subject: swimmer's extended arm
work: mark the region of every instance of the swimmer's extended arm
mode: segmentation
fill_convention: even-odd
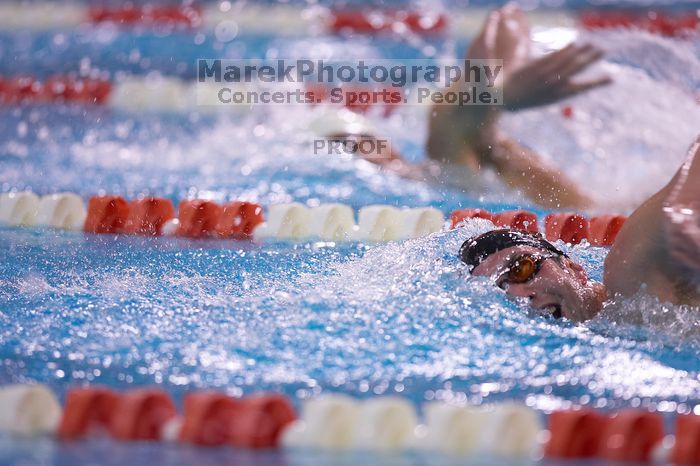
[[[618,293],[628,297],[644,286],[646,291],[662,300],[678,304],[700,305],[700,294],[696,288],[700,264],[700,136],[690,148],[685,162],[667,185],[642,204],[626,221],[605,261],[604,280],[610,295]]]
[[[503,59],[505,69],[499,78],[506,107],[488,106],[465,106],[435,105],[431,114],[427,151],[430,158],[437,161],[467,165],[476,170],[484,166],[493,166],[506,182],[528,194],[533,200],[546,206],[583,207],[590,205],[590,200],[568,179],[557,170],[543,162],[535,153],[500,133],[496,127],[502,109],[517,110],[547,104],[608,83],[608,77],[578,82],[572,79],[577,73],[602,57],[601,51],[589,45],[571,45],[533,61],[529,56],[529,27],[522,12],[512,4],[490,13],[480,34],[473,42],[467,55],[470,58]]]
[[[700,135],[689,150],[685,161],[671,182],[668,196],[664,199],[662,211],[664,228],[670,255],[677,261],[696,273],[700,271]]]

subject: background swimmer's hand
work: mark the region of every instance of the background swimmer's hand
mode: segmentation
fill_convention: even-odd
[[[515,110],[548,104],[556,101],[609,83],[611,79],[607,76],[576,82],[573,77],[603,57],[603,52],[595,46],[571,44],[564,48],[537,59],[532,59],[530,53],[531,47],[530,28],[524,13],[515,5],[509,4],[503,7],[490,12],[479,34],[473,41],[466,56],[472,59],[502,59],[504,67],[499,85],[503,87],[505,108]],[[467,109],[464,113],[496,111],[498,107]]]
[[[466,58],[477,59],[500,59],[504,61],[505,71],[518,68],[524,65],[529,61],[530,53],[530,27],[524,14],[516,4],[508,4],[503,7],[490,12],[480,32],[470,45]]]
[[[533,60],[513,70],[506,69],[506,74],[503,84],[503,95],[505,107],[510,110],[516,110],[548,104],[609,83],[611,79],[607,76],[587,80],[575,81],[574,76],[603,57],[603,53],[600,49],[588,44],[581,45],[571,44],[564,48],[537,59]]]

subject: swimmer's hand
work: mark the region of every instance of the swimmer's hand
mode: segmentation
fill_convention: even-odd
[[[491,11],[485,21],[479,34],[474,38],[466,54],[466,58],[477,59],[498,59],[503,60],[505,68],[504,72],[521,67],[530,60],[530,28],[524,13],[517,5],[510,3],[500,8]]]
[[[537,59],[532,60],[512,71],[506,73],[503,84],[503,97],[505,107],[509,110],[518,110],[552,103],[556,101],[611,83],[610,77],[604,76],[586,80],[575,81],[574,76],[603,57],[603,51],[589,44],[580,45],[576,44],[571,44],[566,47]]]
[[[604,52],[589,44],[580,45],[574,44],[536,59],[531,58],[530,28],[524,13],[515,4],[508,4],[489,14],[480,33],[473,41],[467,53],[467,58],[476,59],[502,59],[504,67],[497,84],[503,87],[504,107],[509,110],[516,110],[548,104],[612,82],[608,76],[579,81],[573,79],[578,73],[602,58]]]

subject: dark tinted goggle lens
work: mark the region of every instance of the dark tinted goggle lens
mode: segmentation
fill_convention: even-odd
[[[497,285],[502,288],[507,284],[523,284],[533,280],[539,271],[544,261],[551,258],[557,258],[561,256],[553,254],[542,255],[534,254],[522,254],[511,260],[497,281]]]
[[[533,279],[540,267],[542,259],[529,255],[525,255],[516,259],[509,268],[507,273],[508,281],[512,283],[520,284],[525,283]]]

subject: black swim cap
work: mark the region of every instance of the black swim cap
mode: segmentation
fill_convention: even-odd
[[[489,256],[501,250],[520,245],[534,247],[543,250],[549,251],[561,256],[566,256],[566,254],[547,241],[538,234],[531,234],[517,230],[505,229],[493,230],[467,240],[463,243],[459,251],[460,259],[469,266],[469,271],[472,271]]]

